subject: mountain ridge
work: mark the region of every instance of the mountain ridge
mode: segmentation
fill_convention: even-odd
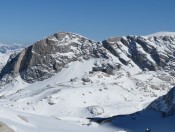
[[[5,75],[15,76],[20,74],[22,78],[28,82],[34,82],[37,80],[42,80],[48,78],[53,75],[54,72],[58,72],[67,64],[72,61],[80,59],[89,59],[92,57],[98,58],[100,57],[108,59],[111,54],[118,58],[120,64],[127,66],[136,64],[142,71],[147,69],[153,71],[157,70],[162,68],[167,70],[170,67],[174,66],[173,62],[175,59],[175,52],[173,52],[175,41],[175,37],[168,36],[164,36],[150,37],[146,38],[142,36],[112,37],[101,42],[97,42],[77,34],[66,32],[59,32],[61,33],[56,33],[41,40],[26,48],[19,54],[9,59],[7,66],[3,68],[0,74],[1,80]],[[174,75],[174,71],[170,71],[173,72]]]

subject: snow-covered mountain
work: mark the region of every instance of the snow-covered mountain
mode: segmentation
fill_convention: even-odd
[[[39,41],[25,49],[19,54],[11,57],[1,73],[0,76],[2,78],[7,75],[14,76],[20,74],[23,79],[28,82],[33,82],[46,79],[53,75],[53,73],[58,72],[67,64],[71,62],[83,59],[88,60],[92,58],[102,58],[108,60],[114,56],[116,59],[115,63],[121,64],[127,67],[134,67],[138,69],[144,70],[148,70],[152,71],[159,70],[162,68],[166,71],[169,71],[171,75],[174,75],[174,69],[173,71],[175,56],[174,58],[175,41],[175,37],[169,36],[147,37],[135,36],[119,37],[115,37],[102,41],[102,43],[96,42],[76,34],[70,33],[61,32],[48,37],[40,41]]]
[[[102,126],[92,122],[86,118],[105,118],[109,119],[116,116],[130,114],[143,110],[153,101],[159,97],[164,95],[175,86],[175,73],[174,68],[175,52],[175,36],[158,36],[138,36],[112,37],[101,42],[97,42],[77,34],[65,32],[60,32],[43,39],[15,54],[11,55],[5,66],[3,68],[0,74],[0,107],[2,110],[0,116],[0,122],[4,123],[15,131],[44,131],[42,127],[38,122],[44,124],[48,121],[53,122],[54,131],[61,131],[70,132],[75,127],[81,131],[85,128],[80,125],[85,125],[88,131],[102,131],[114,131],[116,128],[110,127],[111,124]],[[51,131],[50,126],[45,126],[45,131]],[[120,132],[124,126],[116,126]],[[11,114],[15,117],[13,121],[9,119]],[[30,129],[24,129],[23,124]],[[38,126],[37,128],[32,128],[33,125]],[[68,128],[61,127],[62,124]],[[22,122],[26,119],[28,122]],[[19,125],[13,125],[14,122]],[[130,131],[135,130],[130,128]],[[140,128],[139,130],[144,129],[146,128]]]
[[[9,43],[9,45],[0,43],[0,53],[3,54],[8,53],[6,52],[11,52],[15,51],[24,47],[23,45],[18,44],[14,44],[10,45]]]

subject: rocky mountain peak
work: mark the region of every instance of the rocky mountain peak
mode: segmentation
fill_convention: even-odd
[[[81,60],[82,59],[87,60],[93,57],[97,57],[104,56],[106,51],[102,46],[100,43],[91,40],[76,34],[64,32],[60,32],[50,36],[42,40],[41,40],[26,48],[18,54],[17,55],[10,58],[6,65],[2,70],[0,76],[1,79],[5,77],[6,78],[10,78],[16,76],[20,74],[21,77],[28,82],[33,82],[41,80],[48,78],[54,74],[54,73],[58,72],[67,64],[73,61]],[[6,79],[4,80],[8,80],[10,79]]]

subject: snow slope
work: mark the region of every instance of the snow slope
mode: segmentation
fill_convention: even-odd
[[[20,111],[39,115],[59,117],[83,117],[83,118],[99,116],[100,117],[110,117],[116,115],[125,114],[129,114],[141,110],[147,106],[151,101],[164,94],[172,87],[171,82],[162,80],[162,77],[166,76],[172,79],[172,83],[174,82],[172,77],[162,72],[158,73],[154,72],[134,72],[135,69],[125,69],[125,67],[118,71],[116,71],[115,75],[109,75],[105,73],[101,72],[97,72],[90,74],[88,72],[92,70],[92,66],[101,60],[92,60],[80,62],[74,62],[69,66],[65,68],[58,74],[50,78],[43,81],[39,81],[31,84],[24,82],[19,76],[11,83],[1,87],[0,92],[1,99],[0,101],[0,105],[8,107],[12,109]],[[83,77],[89,78],[91,82],[83,82],[82,79]],[[168,87],[165,90],[164,87]],[[53,111],[54,108],[57,111]],[[70,81],[72,79],[75,81]]]

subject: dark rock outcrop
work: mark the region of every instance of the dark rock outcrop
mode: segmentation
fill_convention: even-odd
[[[115,71],[118,71],[121,67],[121,65],[119,64],[113,64],[107,63],[105,64],[104,64],[101,66],[92,67],[92,71],[94,72],[98,72],[99,71],[104,72],[110,75],[113,75]]]

